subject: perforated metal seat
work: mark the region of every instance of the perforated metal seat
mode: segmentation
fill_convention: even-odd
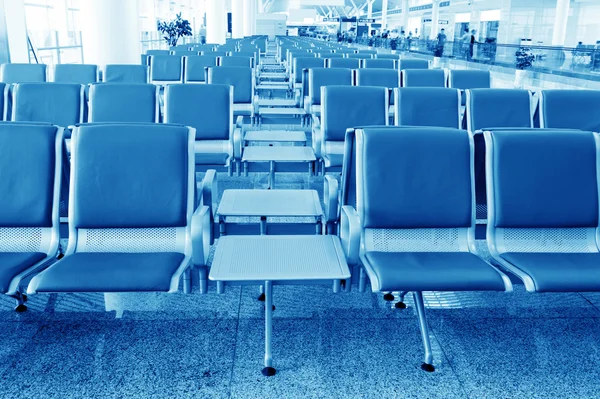
[[[59,245],[59,204],[61,173],[63,129],[49,124],[38,123],[2,122],[0,126],[0,146],[2,153],[0,160],[0,194],[0,262],[0,292],[16,298],[18,302],[17,311],[26,311],[21,287],[22,281],[55,261]]]
[[[192,255],[197,266],[205,268],[209,242],[210,217],[208,207],[200,206],[195,211],[194,130],[183,126],[148,124],[99,124],[77,126],[73,132],[72,147],[72,171],[69,205],[69,244],[64,258],[31,280],[27,292],[66,292],[177,291],[184,276],[184,291],[189,292]]]
[[[528,291],[546,292],[551,291],[600,291],[600,255],[597,242],[599,212],[598,207],[598,137],[590,132],[554,129],[510,130],[489,130],[484,133],[486,144],[488,195],[489,214],[487,236],[488,246],[495,262],[511,271],[523,280]]]
[[[476,255],[474,240],[475,214],[473,175],[473,150],[472,139],[465,130],[442,128],[403,128],[368,127],[356,129],[356,210],[349,205],[342,208],[340,236],[351,264],[356,264],[359,258],[369,278],[373,291],[401,291],[400,305],[407,291],[413,291],[425,351],[424,370],[434,371],[422,291],[441,290],[446,291],[479,290],[510,291],[512,286],[508,277]],[[342,184],[346,186],[349,175],[346,171]]]

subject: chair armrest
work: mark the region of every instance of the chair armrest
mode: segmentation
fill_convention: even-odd
[[[252,103],[253,110],[253,114],[252,116],[260,114],[259,113],[259,97],[258,95],[254,95]]]
[[[340,240],[346,256],[348,264],[355,265],[359,263],[360,247],[360,232],[361,234],[360,220],[356,211],[352,206],[347,205],[342,207],[340,222]]]
[[[323,134],[317,117],[313,117],[312,138],[312,147],[314,151],[316,159],[321,159],[321,151],[323,136]]]
[[[210,250],[210,233],[212,230],[210,219],[210,211],[208,207],[200,205],[196,210],[192,216],[191,230],[192,252],[192,261],[195,266],[206,266],[208,262],[208,258]]]
[[[240,130],[243,126],[243,115],[242,117],[241,115],[237,117],[235,123],[235,128],[240,128]]]
[[[206,171],[206,173],[201,183],[201,186],[199,194],[200,197],[198,202],[200,206],[204,206],[208,207],[210,221],[209,240],[211,246],[214,242],[213,225],[217,207],[217,200],[218,190],[216,178],[216,170],[211,169]]]
[[[337,179],[330,175],[325,175],[324,180],[324,210],[326,222],[333,222],[337,221],[338,217],[339,191],[339,185]]]
[[[241,127],[236,127],[233,131],[233,136],[232,134],[233,142],[233,157],[235,161],[237,161],[241,160],[243,143],[243,131]]]

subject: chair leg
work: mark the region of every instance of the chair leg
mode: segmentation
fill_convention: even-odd
[[[201,294],[206,294],[208,291],[208,268],[205,266],[198,268],[199,276],[199,289]]]
[[[419,323],[420,330],[425,351],[424,362],[421,366],[422,370],[429,372],[433,372],[435,369],[433,365],[433,358],[430,341],[429,334],[429,330],[426,318],[423,297],[421,292],[413,292],[413,297],[415,302]]]
[[[191,282],[192,275],[191,268],[189,268],[184,272],[183,279],[183,290],[184,294],[190,294],[191,292],[191,286],[192,280]]]
[[[407,306],[406,305],[404,302],[405,295],[409,292],[407,291],[401,291],[399,294],[399,303],[398,301],[395,305],[395,308],[400,309],[406,309]]]
[[[16,299],[17,305],[14,310],[18,313],[21,313],[27,311],[28,307],[24,304],[27,300],[27,296],[26,295],[19,292],[17,292],[13,297]]]
[[[359,292],[363,293],[366,289],[366,277],[367,279],[366,273],[363,267],[360,267],[359,278],[358,286]]]

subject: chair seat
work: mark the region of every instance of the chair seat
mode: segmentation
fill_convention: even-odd
[[[493,268],[474,254],[461,252],[372,252],[367,252],[363,258],[366,267],[371,269],[379,281],[380,291],[459,291],[484,290],[505,291],[505,285],[501,275]]]
[[[534,282],[536,291],[543,292],[553,292],[600,291],[600,253],[503,253],[501,257],[529,275]]]
[[[172,276],[180,266],[185,257],[182,253],[165,252],[163,253],[76,253],[62,259],[35,277],[29,287],[29,292],[119,292],[152,291],[169,291]]]
[[[32,266],[46,257],[46,253],[34,252],[19,253],[7,252],[0,252],[0,292],[6,293],[13,278],[20,273]]]

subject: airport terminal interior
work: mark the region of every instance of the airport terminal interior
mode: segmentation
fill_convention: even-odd
[[[600,23],[600,0],[0,0],[0,398],[600,398]]]

